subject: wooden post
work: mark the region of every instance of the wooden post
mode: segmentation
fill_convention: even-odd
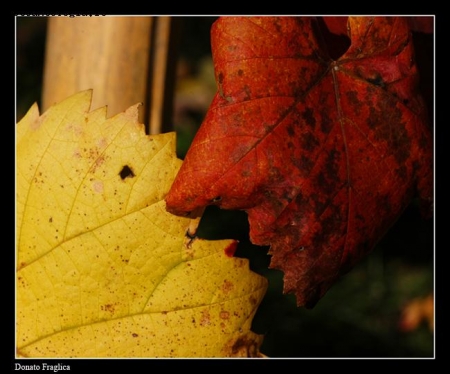
[[[93,89],[93,100],[91,110],[107,105],[109,117],[125,110],[132,105],[141,102],[146,106],[148,93],[149,69],[151,46],[151,36],[153,17],[125,17],[108,16],[104,17],[55,17],[49,18],[45,62],[41,113],[52,105],[79,91],[87,89]],[[140,113],[140,121],[144,122],[145,108]]]
[[[171,17],[159,17],[155,22],[153,43],[152,47],[153,57],[151,67],[150,78],[149,111],[149,130],[151,134],[156,134],[173,129],[172,120],[174,85],[176,71],[175,67],[176,57],[176,50],[178,38],[179,26],[179,22]]]

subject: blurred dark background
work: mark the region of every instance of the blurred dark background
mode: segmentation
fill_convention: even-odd
[[[236,255],[248,258],[252,270],[266,277],[269,281],[269,289],[253,321],[253,331],[266,335],[260,351],[270,357],[346,357],[350,358],[379,357],[429,358],[434,356],[434,335],[430,318],[430,307],[432,316],[434,277],[434,221],[421,219],[416,200],[411,205],[369,256],[336,284],[313,309],[297,308],[293,295],[283,295],[282,290],[282,275],[279,271],[267,269],[271,258],[267,255],[267,248],[254,246],[249,242],[247,218],[245,212],[225,211],[212,206],[206,210],[199,229],[199,236],[209,239],[234,238],[240,241]],[[173,128],[177,133],[179,158],[183,158],[203,118],[216,90],[210,47],[210,28],[216,17],[184,17],[179,45],[173,120]],[[17,67],[16,74],[17,121],[21,118],[34,102],[40,103],[47,22],[46,18],[16,18]],[[415,33],[416,51],[424,89],[431,105],[433,88],[433,34]]]

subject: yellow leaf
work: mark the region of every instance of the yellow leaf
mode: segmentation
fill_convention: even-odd
[[[181,164],[175,153],[175,133],[146,136],[143,125],[138,123],[138,105],[110,118],[106,119],[106,107],[89,112],[92,92],[88,90],[79,93],[52,107],[40,117],[36,104],[17,125],[17,196],[16,213],[17,237],[16,324],[17,354],[22,357],[200,357],[263,356],[258,352],[263,338],[251,331],[251,322],[267,287],[266,279],[250,271],[247,260],[226,256],[226,248],[237,244],[232,240],[209,241],[197,239],[187,246],[185,234],[191,220],[166,213],[164,198]]]

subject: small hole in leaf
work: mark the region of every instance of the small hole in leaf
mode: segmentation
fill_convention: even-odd
[[[123,180],[126,178],[131,178],[135,176],[135,175],[132,169],[127,165],[124,165],[122,169],[119,174],[122,180]]]
[[[212,199],[213,204],[214,203],[218,202],[222,200],[222,197],[220,196],[218,196]]]

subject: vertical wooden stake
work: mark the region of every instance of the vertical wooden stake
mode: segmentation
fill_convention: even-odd
[[[173,101],[176,72],[177,50],[179,38],[179,32],[181,25],[181,19],[174,17],[155,17],[152,50],[152,61],[150,71],[150,89],[148,111],[149,109],[149,133],[156,134],[173,130],[172,118],[173,110]]]
[[[148,87],[148,76],[151,46],[152,17],[125,17],[108,16],[104,17],[49,17],[45,62],[41,113],[53,104],[58,102],[77,92],[87,89],[93,89],[93,101],[90,109],[94,109],[107,105],[109,117],[125,110],[129,107],[141,101],[146,106]],[[145,108],[140,113],[140,122],[144,121]]]

